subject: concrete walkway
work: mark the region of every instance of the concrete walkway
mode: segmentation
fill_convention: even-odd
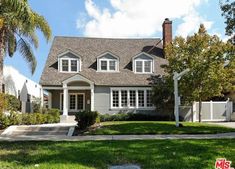
[[[211,122],[207,124],[209,124],[218,125],[231,128],[235,128],[235,122]]]
[[[33,136],[28,136],[24,135],[18,136],[12,137],[14,136],[0,136],[0,141],[86,141],[105,140],[151,140],[156,139],[154,140],[171,139],[231,139],[231,138],[235,139],[235,132],[231,132],[233,133],[210,134],[184,134],[180,135],[176,134],[172,135],[104,135],[84,136],[44,136],[46,135],[40,136],[41,135]]]

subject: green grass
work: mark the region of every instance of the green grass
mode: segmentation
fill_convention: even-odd
[[[225,127],[221,126],[208,124],[204,123],[196,123],[184,122],[182,123],[184,127],[175,128],[175,122],[168,122],[146,121],[121,121],[119,122],[105,122],[101,123],[101,128],[97,128],[96,130],[92,130],[85,133],[83,134],[92,135],[118,135],[139,134],[211,134],[220,133],[231,132],[235,132],[235,129]]]
[[[33,169],[37,168],[42,169],[107,169],[109,165],[122,164],[138,164],[144,169],[214,169],[216,158],[226,158],[234,163],[231,165],[235,168],[235,139],[225,139],[223,140],[218,139],[214,140],[156,140],[134,141],[94,141],[72,142],[0,142],[0,169]],[[39,167],[35,167],[35,163],[39,165]]]

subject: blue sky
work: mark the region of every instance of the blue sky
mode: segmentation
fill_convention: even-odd
[[[101,37],[142,37],[161,37],[161,22],[167,17],[173,21],[173,33],[175,37],[180,35],[185,37],[193,33],[197,30],[200,23],[204,23],[206,26],[210,34],[217,34],[220,38],[225,39],[224,32],[225,27],[219,6],[219,0],[163,0],[97,0],[57,0],[41,1],[29,0],[30,6],[37,12],[45,17],[52,29],[53,36],[78,36]],[[5,62],[6,65],[11,65],[21,72],[23,74],[38,83],[51,46],[52,41],[47,43],[40,32],[38,34],[40,42],[40,46],[35,52],[38,64],[34,75],[31,74],[27,64],[21,56],[17,52],[12,58],[6,57]]]

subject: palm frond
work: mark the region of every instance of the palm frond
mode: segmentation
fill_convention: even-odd
[[[41,30],[41,31],[44,35],[48,42],[51,38],[51,30],[48,23],[43,16],[40,15],[34,12],[33,12],[35,27],[40,30]]]
[[[36,59],[34,55],[31,47],[29,43],[22,38],[20,36],[20,40],[19,38],[17,45],[18,43],[17,47],[19,51],[22,55],[29,65],[29,67],[31,71],[32,75],[34,72],[37,64]]]
[[[8,31],[7,36],[7,51],[9,56],[12,57],[16,50],[17,44],[17,43],[14,33],[10,31]]]

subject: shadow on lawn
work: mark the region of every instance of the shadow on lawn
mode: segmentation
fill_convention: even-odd
[[[231,132],[235,132],[235,129],[228,128],[224,127],[205,124],[193,123],[183,123],[184,127],[182,127],[176,128],[174,123],[172,122],[121,122],[112,122],[112,124],[105,124],[100,128],[93,131],[91,131],[85,134],[91,134],[95,135],[100,134],[148,134],[211,134],[220,133]]]
[[[55,168],[57,163],[65,165],[68,164],[78,166],[83,166],[99,168],[101,169],[108,168],[108,165],[117,164],[124,164],[129,163],[138,164],[145,169],[152,169],[156,168],[161,169],[177,169],[191,168],[189,169],[198,168],[213,168],[216,158],[220,157],[224,157],[230,160],[234,161],[235,147],[234,140],[150,140],[146,141],[110,141],[62,142],[0,142],[0,163],[5,162],[12,163],[14,160],[19,162],[19,166],[25,167],[29,165],[48,163],[48,168]]]

